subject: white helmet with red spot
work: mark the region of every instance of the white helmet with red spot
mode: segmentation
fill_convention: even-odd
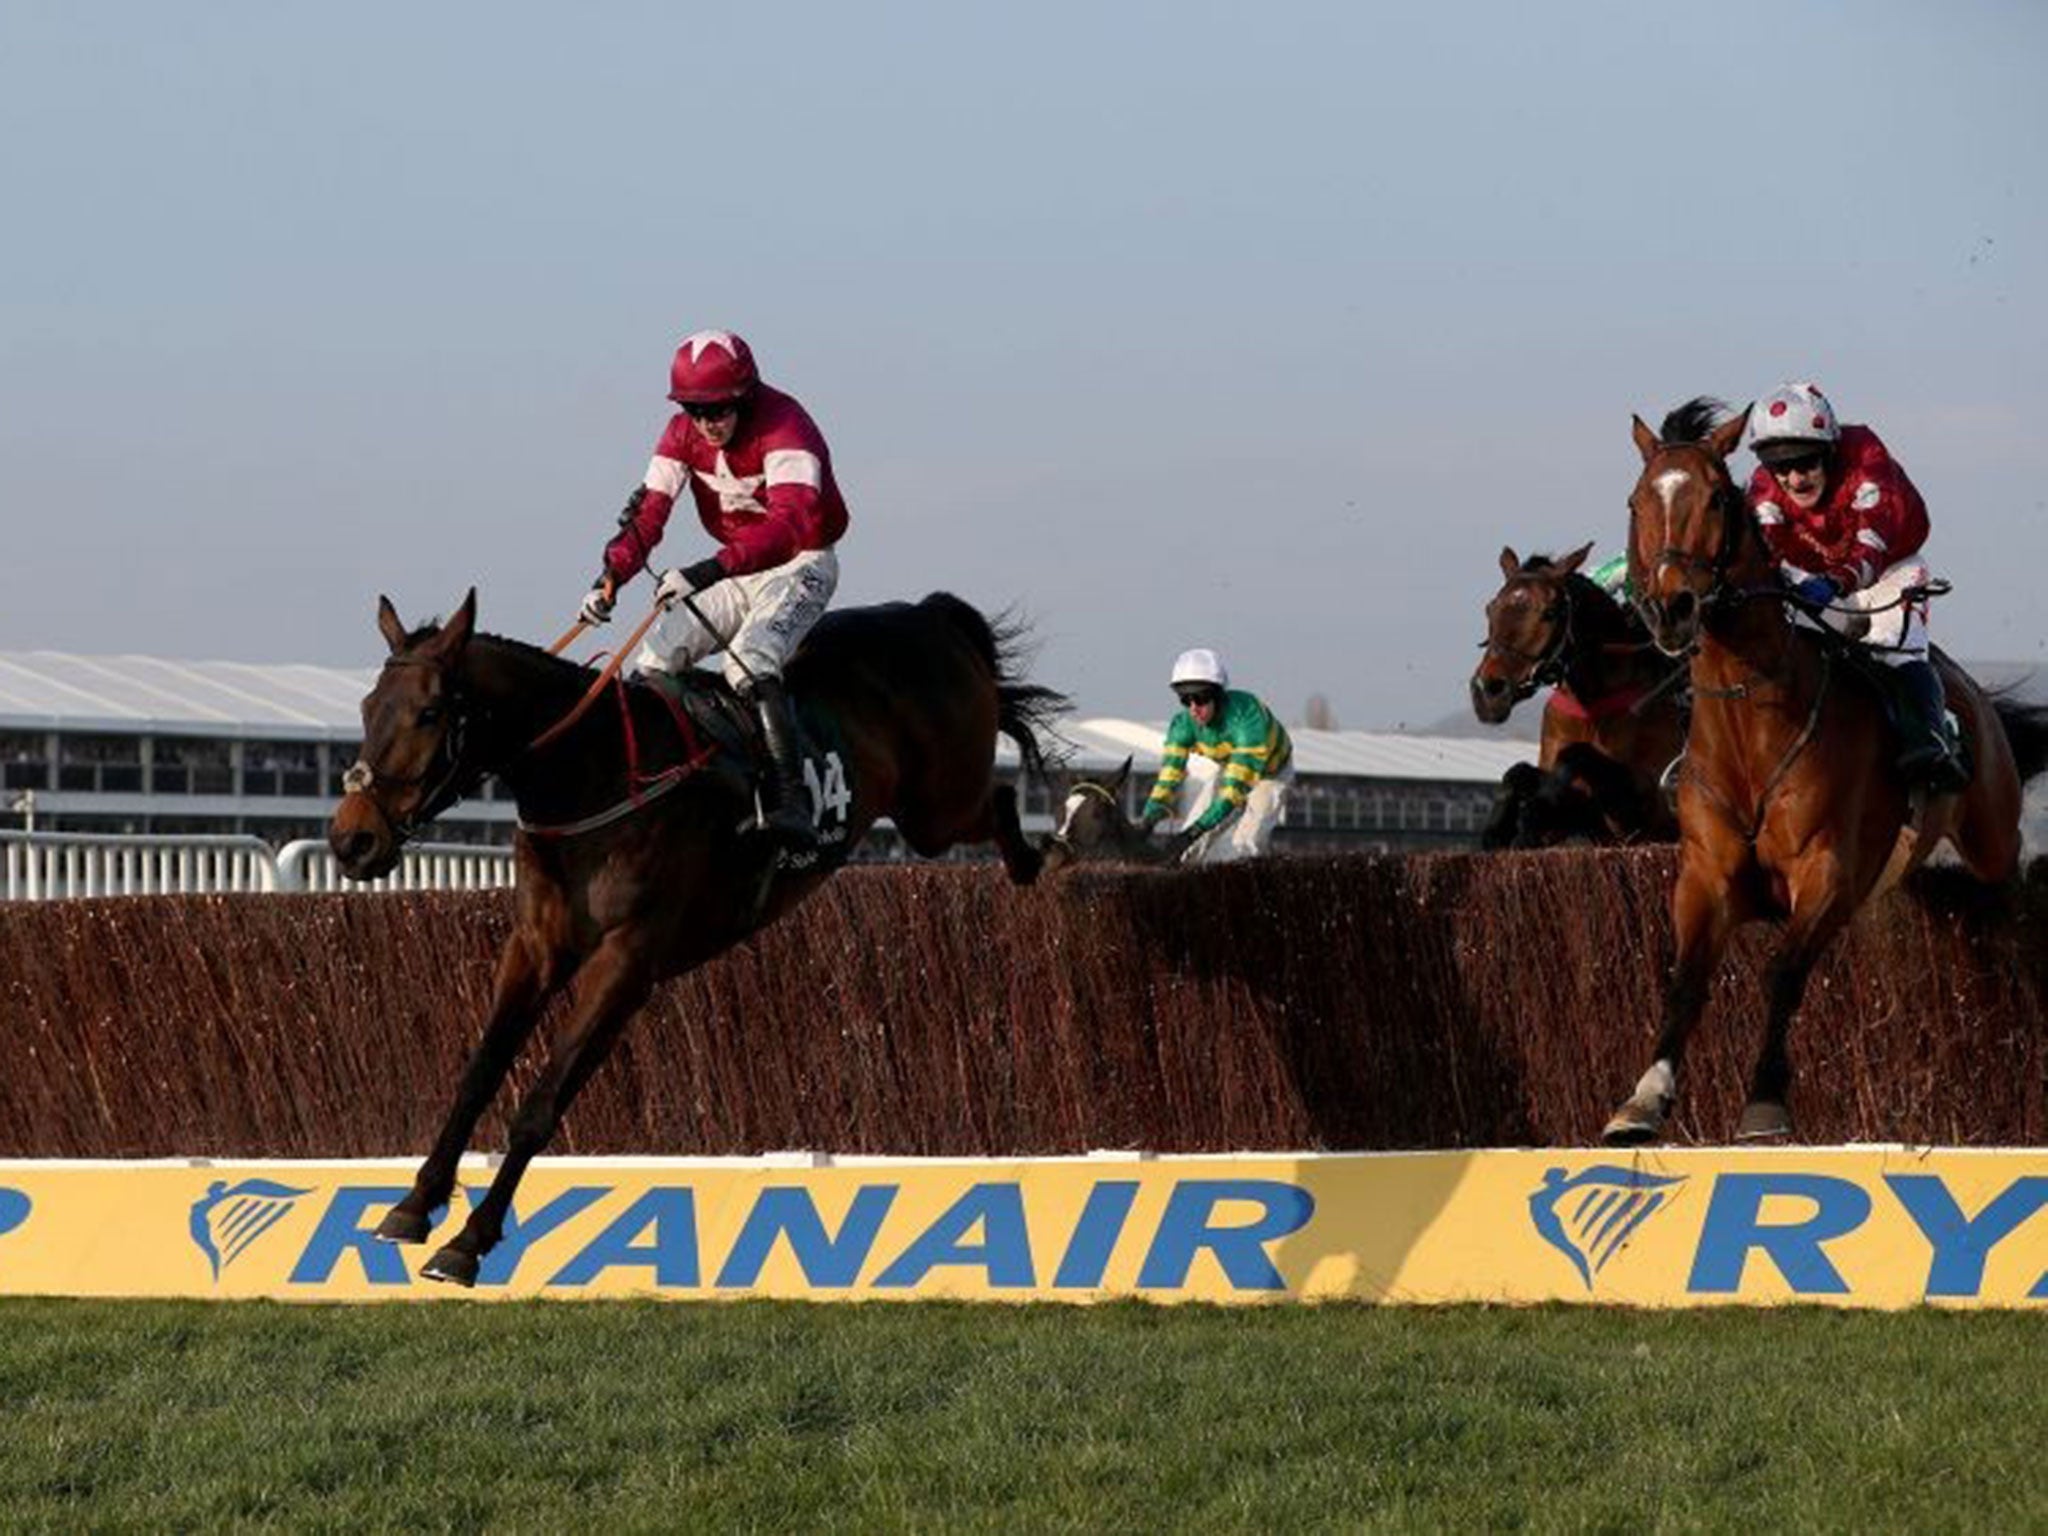
[[[1760,461],[1769,465],[1785,459],[1795,459],[1811,455],[1816,449],[1831,450],[1839,438],[1839,427],[1833,407],[1814,383],[1802,381],[1783,384],[1753,406],[1750,415],[1750,446]]]
[[[680,404],[711,404],[744,399],[759,381],[755,363],[748,345],[734,333],[708,328],[683,339],[672,362],[670,399]]]

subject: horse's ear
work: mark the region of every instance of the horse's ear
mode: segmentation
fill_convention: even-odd
[[[380,595],[377,618],[380,631],[386,640],[391,653],[396,654],[404,645],[407,632],[388,596]]]
[[[476,589],[472,586],[454,614],[443,627],[437,643],[450,654],[459,651],[467,642],[473,632],[477,605]]]
[[[474,627],[476,603],[475,589],[471,588],[455,612],[423,648],[437,660],[446,661],[459,654],[469,639]]]
[[[1632,415],[1632,432],[1635,443],[1646,463],[1651,458],[1659,446],[1659,441],[1656,435],[1643,421],[1639,415]]]
[[[1718,457],[1726,460],[1741,443],[1753,404],[1711,431],[1706,438],[1707,444]]]
[[[1107,787],[1114,793],[1120,794],[1130,775],[1133,767],[1134,755],[1128,755]]]
[[[1593,545],[1593,541],[1589,541],[1577,549],[1553,561],[1553,573],[1560,575],[1568,575],[1578,570],[1588,555]]]
[[[1500,567],[1505,577],[1512,578],[1520,572],[1520,560],[1511,546],[1503,546],[1499,559]]]

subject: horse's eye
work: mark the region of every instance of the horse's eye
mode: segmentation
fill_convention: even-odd
[[[417,715],[418,723],[425,725],[431,725],[436,723],[441,719],[443,711],[439,705],[428,704],[422,707]]]

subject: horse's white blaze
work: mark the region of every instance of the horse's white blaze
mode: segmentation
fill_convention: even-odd
[[[1083,794],[1077,792],[1069,795],[1064,801],[1059,822],[1054,836],[1064,837],[1069,835],[1073,820],[1085,798]]]
[[[1656,475],[1652,483],[1662,500],[1666,522],[1666,545],[1673,543],[1671,524],[1677,490],[1691,479],[1688,471],[1681,468],[1673,468]]]
[[[1675,1072],[1669,1060],[1659,1059],[1640,1079],[1634,1095],[1638,1100],[1664,1102],[1675,1096]]]

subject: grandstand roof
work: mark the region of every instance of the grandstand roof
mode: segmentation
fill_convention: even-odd
[[[179,661],[139,655],[91,656],[49,651],[0,651],[0,730],[119,731],[238,737],[309,737],[354,741],[359,731],[359,703],[374,680],[375,670],[306,665]],[[1509,765],[1530,755],[1527,743],[1353,731],[1291,729],[1299,772],[1450,782],[1495,782]],[[1073,765],[1083,770],[1114,768],[1128,753],[1143,772],[1156,769],[1165,721],[1092,718],[1065,721],[1058,730],[1074,746]],[[1014,761],[1014,749],[1005,740],[999,745],[1004,761]]]
[[[49,651],[0,651],[0,729],[120,730],[251,736],[267,734],[351,738],[359,731],[359,704],[374,678],[374,669],[347,669],[307,665],[177,661],[139,655],[91,656]]]

